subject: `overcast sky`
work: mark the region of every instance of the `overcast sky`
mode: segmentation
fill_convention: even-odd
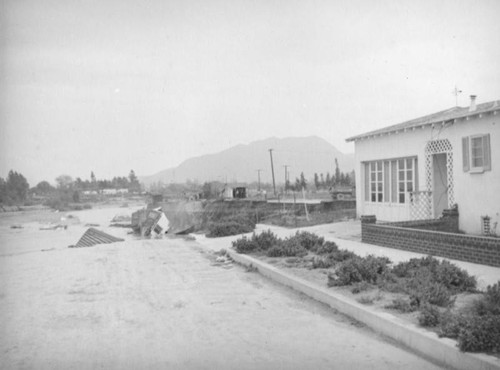
[[[0,177],[6,177],[10,169],[23,173],[32,186],[43,179],[52,182],[60,173],[88,179],[92,170],[99,179],[127,175],[132,168],[139,175],[148,175],[179,164],[187,158],[220,151],[235,145],[272,137],[319,135],[344,152],[354,152],[353,144],[344,143],[347,137],[455,106],[454,85],[462,89],[458,104],[467,106],[470,94],[478,94],[478,103],[500,99],[500,0],[363,1],[223,0],[219,1],[159,0],[0,0]]]

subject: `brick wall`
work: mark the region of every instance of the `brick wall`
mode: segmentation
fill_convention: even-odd
[[[390,225],[380,225],[375,223],[374,217],[362,218],[362,242],[387,247],[464,261],[481,264],[495,266],[500,266],[500,238],[475,236],[454,233],[426,230]]]

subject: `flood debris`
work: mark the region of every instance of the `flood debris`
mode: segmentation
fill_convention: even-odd
[[[21,225],[17,225],[17,224],[15,225],[11,225],[11,227],[9,228],[14,229],[21,229],[25,228]]]
[[[106,244],[124,241],[124,239],[118,238],[116,237],[101,231],[94,228],[89,228],[82,236],[76,245],[71,245],[68,247],[73,248],[88,247],[100,244]]]
[[[68,226],[66,225],[60,224],[56,224],[54,225],[47,226],[43,227],[40,227],[39,230],[66,230]]]
[[[139,233],[142,237],[156,236],[160,236],[168,232],[170,224],[169,221],[161,209],[162,208],[157,208],[153,209],[145,209],[139,210],[133,213],[131,221],[131,226],[135,233]]]
[[[111,221],[110,226],[115,227],[125,227],[127,228],[132,227],[131,218],[132,217],[128,214],[116,214]]]

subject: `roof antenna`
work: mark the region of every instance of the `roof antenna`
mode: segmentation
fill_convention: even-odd
[[[453,91],[452,92],[453,95],[455,95],[455,99],[456,105],[454,106],[458,107],[458,96],[461,92],[462,94],[462,90],[459,90],[457,86],[455,84],[455,87]]]

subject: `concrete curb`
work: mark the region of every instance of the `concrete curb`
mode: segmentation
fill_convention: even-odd
[[[364,324],[378,332],[397,341],[404,346],[419,354],[445,366],[463,370],[475,369],[480,370],[500,370],[500,360],[495,357],[483,354],[465,353],[460,351],[456,346],[456,342],[448,338],[438,338],[435,334],[409,324],[390,314],[382,312],[376,312],[368,309],[364,306],[322,287],[318,286],[298,277],[294,276],[247,255],[239,254],[233,250],[226,250],[230,257],[236,262],[245,266],[255,267],[261,274],[277,282],[289,287],[331,307],[340,312]]]

